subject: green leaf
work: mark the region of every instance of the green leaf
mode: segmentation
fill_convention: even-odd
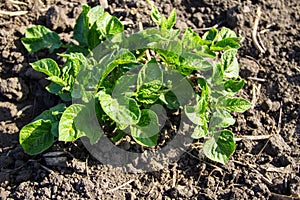
[[[122,33],[124,31],[124,27],[122,23],[119,20],[119,19],[113,16],[112,16],[111,20],[109,22],[106,27],[106,34],[109,35],[115,35],[119,33]]]
[[[232,112],[240,112],[240,113],[244,112],[253,106],[252,105],[249,101],[248,101],[242,98],[230,98],[226,99],[225,103],[225,107],[227,111]]]
[[[38,51],[42,49],[50,47],[49,52],[51,53],[56,49],[60,48],[62,44],[58,35],[58,34],[43,26],[39,25],[33,27],[25,29],[25,37],[21,39],[21,41],[25,47],[28,51],[28,52],[33,53]]]
[[[60,136],[59,135],[58,129],[59,123],[60,122],[56,121],[52,123],[51,126],[51,134],[56,137]]]
[[[206,71],[212,69],[212,65],[207,61],[203,59],[203,57],[197,54],[193,53],[184,53],[180,55],[180,65],[193,70]]]
[[[212,41],[212,42],[216,40],[218,35],[218,30],[215,28],[213,28],[211,29],[205,33],[204,34],[202,38],[205,40]]]
[[[115,85],[112,95],[113,98],[118,98],[121,96],[131,97],[135,94],[134,92],[136,88],[137,76],[137,74],[127,75],[126,74],[124,75],[118,79]]]
[[[146,146],[154,146],[157,144],[159,128],[158,122],[158,118],[155,112],[151,110],[145,109],[141,111],[141,117],[137,125],[131,125],[130,128],[131,134],[133,138],[138,144]]]
[[[216,128],[225,128],[234,124],[235,123],[235,119],[231,116],[231,114],[224,110],[220,109],[216,109],[213,113],[211,118],[210,119],[210,130],[214,130]]]
[[[221,64],[223,65],[224,73],[224,77],[227,78],[238,78],[239,74],[239,67],[238,62],[236,57],[237,51],[236,49],[231,49],[224,52],[221,57]]]
[[[82,7],[82,11],[76,21],[76,25],[75,23],[73,38],[78,41],[81,46],[88,46],[88,41],[89,23],[88,12],[90,11],[90,7],[86,5],[83,5]]]
[[[219,41],[215,43],[215,44],[210,47],[210,50],[215,51],[219,51],[231,49],[239,49],[240,47],[239,42],[240,38],[226,38]]]
[[[227,81],[224,84],[225,90],[228,92],[236,93],[237,92],[241,89],[243,88],[245,83],[243,79],[239,80],[233,80],[231,79]]]
[[[86,56],[85,56],[81,53],[71,53],[69,54],[59,54],[59,56],[60,56],[67,59],[67,60],[63,66],[62,68],[63,76],[63,80],[68,80],[67,76],[68,77],[72,76],[74,79],[78,74],[80,70],[82,70],[87,69],[89,66],[89,62]]]
[[[197,125],[194,130],[191,136],[193,139],[199,139],[205,137],[208,133],[207,126],[206,122],[203,126]]]
[[[45,58],[37,61],[33,63],[31,63],[32,68],[37,71],[40,72],[41,72],[51,77],[52,76],[60,76],[61,72],[60,73],[60,69],[57,64],[54,60],[49,58]]]
[[[66,105],[63,103],[61,103],[53,107],[48,110],[43,111],[43,112],[32,120],[33,121],[42,120],[40,119],[47,121],[45,120],[50,120],[51,122],[52,123],[56,121],[60,121],[59,120],[62,114],[66,108]]]
[[[46,79],[52,82],[61,86],[67,86],[67,84],[64,80],[57,76],[49,76],[51,77],[47,77]]]
[[[62,92],[58,94],[60,95],[59,96],[61,99],[62,100],[66,102],[73,100],[72,99],[71,93],[69,92]]]
[[[212,77],[212,83],[214,83],[218,85],[219,84],[223,82],[224,74],[224,70],[222,65],[220,64],[214,64],[213,67],[213,73],[211,79]]]
[[[107,55],[99,61],[100,67],[105,70],[103,70],[101,79],[100,83],[101,82],[119,65],[124,64],[135,63],[136,61],[134,54],[133,54],[127,49],[120,49],[120,50],[116,52],[114,51]]]
[[[159,11],[157,7],[154,5],[152,5],[152,9],[150,15],[153,22],[160,26],[162,21],[162,16]]]
[[[141,69],[138,74],[137,87],[138,90],[143,85],[150,82],[156,83],[154,84],[162,83],[163,78],[163,74],[161,69],[158,64],[156,60],[153,59],[144,65]]]
[[[157,52],[160,57],[161,57],[163,61],[169,65],[172,64],[179,64],[179,56],[182,52],[182,45],[180,41],[175,39],[171,39],[171,40],[163,38],[163,39],[156,42],[153,42],[147,45],[148,47]]]
[[[98,30],[101,32],[102,37],[106,38],[111,35],[115,35],[124,31],[124,27],[120,21],[115,17],[110,15],[109,13],[105,12],[103,15],[98,18],[96,22]]]
[[[213,42],[208,40],[203,40],[198,34],[189,27],[189,28],[186,29],[184,34],[182,38],[183,46],[187,47],[188,49],[195,50],[193,49],[201,50],[203,45],[209,45]]]
[[[163,75],[164,85],[166,85],[168,88],[174,95],[177,99],[178,103],[180,106],[182,108],[190,102],[190,101],[193,97],[195,93],[190,83],[187,79],[187,78],[181,75],[181,74],[174,70],[169,70],[171,71],[164,71]],[[162,91],[165,92],[167,91]]]
[[[171,29],[176,23],[176,9],[173,9],[170,14],[166,22],[166,27],[167,29]]]
[[[98,30],[96,23],[95,23],[88,32],[88,45],[89,49],[93,50],[96,46],[100,44],[101,40],[101,34],[100,30]]]
[[[66,54],[67,53],[81,53],[85,55],[86,56],[87,56],[91,53],[90,52],[87,48],[81,46],[75,45],[69,45],[67,48]]]
[[[206,113],[206,112],[208,108],[208,97],[204,96],[202,92],[202,96],[201,94],[200,98],[198,94],[196,98],[197,100],[196,110],[199,115]]]
[[[203,78],[199,78],[197,81],[198,86],[201,88],[201,96],[200,100],[202,99],[206,101],[210,100],[209,99],[210,94],[210,90],[206,80]]]
[[[84,134],[76,129],[75,124],[75,119],[82,110],[84,107],[84,105],[77,104],[73,104],[67,108],[63,113],[60,120],[58,130],[59,128],[59,141],[71,142],[76,140],[81,137],[85,135]]]
[[[51,133],[51,121],[49,120],[44,120],[40,119],[40,120],[35,121],[28,124],[21,129],[19,137],[19,141],[22,147],[27,154],[32,155],[36,155],[44,151],[50,147],[54,142],[54,137]]]
[[[160,100],[166,104],[167,108],[172,110],[179,109],[180,107],[180,103],[179,103],[177,98],[175,94],[172,92],[170,91],[164,94],[161,94],[160,99]]]
[[[87,14],[88,20],[89,20],[89,24],[92,26],[97,20],[98,18],[104,14],[104,8],[100,6],[96,6],[92,8],[91,8]]]
[[[89,138],[90,142],[92,145],[96,143],[98,143],[97,142],[103,134],[103,131],[100,126],[97,119],[96,120],[96,115],[93,109],[94,109],[94,104],[92,103],[93,104],[89,104],[82,109],[78,114],[74,120],[76,129],[79,134],[78,135],[86,136]]]
[[[100,91],[97,95],[98,98],[101,106],[104,112],[113,120],[123,127],[134,124],[137,124],[140,118],[141,112],[138,106],[136,101],[133,99],[124,97],[120,97],[117,99],[112,98],[110,95],[106,94],[102,91]]]
[[[59,95],[63,87],[62,86],[52,82],[50,84],[45,87],[48,92],[52,94]]]
[[[234,141],[234,137],[231,131],[227,130],[223,130],[214,134],[212,138],[211,138],[206,141],[205,142],[203,146],[203,151],[206,156],[210,159],[217,162],[224,164],[226,164],[236,147]]]
[[[224,27],[220,30],[219,35],[222,39],[231,38],[235,38],[237,37],[236,33],[228,28]]]
[[[157,80],[152,80],[154,81],[148,82],[144,84],[140,87],[139,88],[137,92],[137,100],[142,103],[148,104],[152,104],[156,102],[159,98],[161,94],[161,89],[162,85],[161,81]]]
[[[204,116],[199,115],[198,110],[197,112],[197,107],[195,106],[185,106],[184,109],[185,114],[186,114],[190,121],[192,121],[194,124],[202,126],[203,124],[204,126],[205,121],[203,117]]]

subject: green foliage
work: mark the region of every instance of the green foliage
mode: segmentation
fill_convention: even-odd
[[[245,99],[234,97],[239,90],[243,88],[245,82],[239,76],[239,65],[236,56],[240,39],[234,32],[227,28],[219,30],[212,28],[201,37],[189,27],[181,35],[181,31],[173,28],[176,22],[176,10],[172,11],[167,18],[159,12],[154,5],[150,17],[159,27],[144,30],[129,36],[125,35],[123,26],[117,18],[104,11],[102,7],[98,6],[93,8],[84,5],[81,13],[76,21],[73,38],[77,41],[79,45],[71,43],[63,44],[56,33],[42,26],[28,28],[22,41],[27,50],[33,53],[44,48],[49,48],[50,53],[59,48],[65,48],[65,54],[57,54],[66,60],[60,67],[54,60],[47,58],[39,60],[31,64],[34,70],[45,74],[50,83],[46,88],[50,93],[58,95],[65,103],[75,99],[77,103],[68,106],[61,104],[43,112],[30,123],[22,128],[20,135],[20,142],[26,153],[33,155],[39,154],[49,148],[57,137],[59,141],[72,142],[83,136],[88,137],[91,143],[95,144],[101,137],[103,133],[98,123],[115,128],[117,136],[111,138],[114,143],[129,133],[138,144],[145,146],[153,146],[157,145],[160,129],[158,119],[160,112],[152,108],[156,104],[160,104],[170,110],[179,110],[187,116],[194,128],[191,137],[197,139],[207,137],[203,147],[204,154],[212,160],[225,164],[235,149],[233,133],[224,129],[236,123],[230,112],[243,112],[250,108],[251,104]],[[150,50],[156,54],[150,58],[147,52]],[[196,75],[196,80],[189,80]]]
[[[44,48],[50,47],[49,51],[51,53],[56,49],[60,48],[62,44],[58,35],[56,32],[52,31],[45,27],[40,25],[38,25],[31,28],[26,29],[25,34],[25,38],[22,38],[21,40],[26,49],[30,52],[36,52]]]

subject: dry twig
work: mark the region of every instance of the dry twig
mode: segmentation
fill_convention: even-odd
[[[265,50],[262,48],[257,39],[257,34],[258,26],[261,15],[262,14],[260,6],[259,8],[258,6],[255,19],[253,28],[252,33],[252,37],[254,45],[261,53],[265,53]]]
[[[86,159],[85,164],[86,174],[88,178],[89,176],[89,169],[88,164],[89,154]]]
[[[120,189],[121,189],[127,185],[133,182],[135,180],[133,179],[130,180],[121,185],[106,191],[106,193],[111,193]]]
[[[273,135],[262,135],[254,136],[250,135],[252,136],[242,136],[239,138],[234,138],[234,141],[250,140],[254,141],[259,140],[263,140],[268,139]]]
[[[0,10],[0,15],[16,16],[24,15],[28,13],[28,11],[4,11]]]
[[[261,78],[253,77],[248,77],[248,79],[260,82],[265,82],[266,80]]]
[[[8,0],[10,3],[20,5],[29,5],[27,3],[14,0]]]

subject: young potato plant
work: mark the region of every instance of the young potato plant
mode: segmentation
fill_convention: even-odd
[[[61,67],[53,59],[45,58],[30,64],[34,70],[46,74],[50,83],[46,88],[50,93],[58,95],[63,102],[42,113],[31,122],[22,128],[19,140],[25,152],[31,155],[39,154],[49,148],[54,142],[57,137],[59,141],[72,142],[83,136],[88,137],[91,144],[95,144],[101,137],[103,132],[100,126],[112,128],[114,133],[111,139],[115,142],[128,134],[140,145],[149,146],[157,145],[160,130],[158,117],[159,111],[152,109],[153,105],[158,104],[169,110],[180,110],[182,115],[187,116],[194,128],[193,133],[187,133],[191,137],[197,139],[206,137],[203,147],[204,154],[212,160],[225,164],[235,149],[234,134],[226,128],[235,123],[235,119],[231,116],[230,112],[244,112],[252,106],[247,100],[233,96],[244,86],[244,80],[239,77],[239,66],[236,56],[241,38],[237,37],[235,33],[226,27],[219,30],[212,28],[201,37],[189,27],[182,34],[180,30],[173,28],[176,22],[176,13],[174,9],[167,18],[160,13],[154,5],[151,14],[152,19],[158,27],[143,30],[129,36],[125,34],[123,25],[117,18],[105,12],[103,8],[99,6],[92,8],[83,5],[83,9],[76,22],[73,37],[78,43],[64,44],[56,33],[43,26],[36,26],[27,29],[22,42],[28,51],[32,53],[48,47],[51,54],[57,49],[64,48],[65,54],[57,54],[66,60]],[[193,95],[187,93],[187,87],[192,88]],[[99,124],[94,125],[93,115]],[[184,84],[183,80],[187,81],[188,85]],[[195,103],[190,103],[193,98]]]

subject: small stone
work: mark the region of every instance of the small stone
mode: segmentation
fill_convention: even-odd
[[[10,192],[3,190],[5,189],[0,188],[0,199],[5,200],[7,199],[7,195],[8,196]]]
[[[10,52],[6,50],[3,50],[2,55],[3,58],[8,58],[10,54]]]
[[[44,193],[45,197],[50,198],[51,196],[51,190],[48,188],[44,188]]]
[[[28,87],[22,79],[18,77],[10,77],[12,78],[4,79],[6,80],[0,79],[0,94],[1,94],[10,100],[22,101],[22,100],[26,99],[29,92],[29,88]]]
[[[280,154],[282,154],[286,152],[290,152],[291,150],[290,146],[285,142],[281,135],[277,134],[274,134],[270,139],[268,145],[265,150],[268,155],[272,156],[276,156]]]
[[[15,104],[8,102],[0,102],[0,113],[1,113],[0,117],[0,121],[5,121],[13,119],[17,114],[18,110],[17,111],[17,106]]]

